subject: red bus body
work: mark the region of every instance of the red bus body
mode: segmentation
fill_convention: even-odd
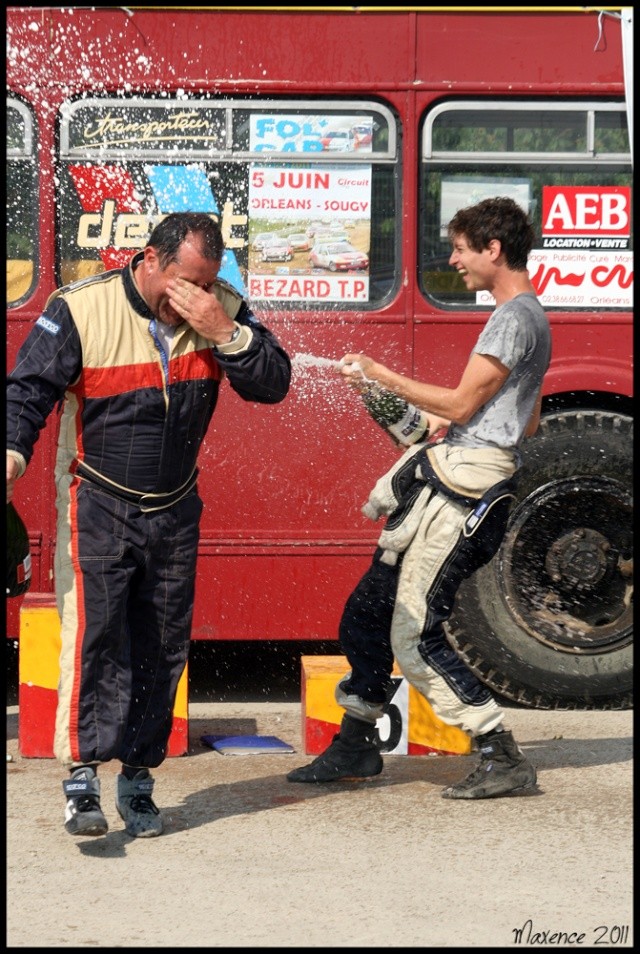
[[[494,103],[612,103],[625,105],[621,15],[570,7],[554,13],[527,8],[482,11],[399,8],[395,13],[367,8],[330,12],[305,9],[161,8],[14,8],[7,10],[9,93],[32,113],[37,144],[37,224],[35,277],[28,291],[7,307],[7,367],[12,368],[18,349],[53,289],[62,282],[59,236],[65,221],[59,191],[62,110],[83,97],[195,98],[205,93],[213,101],[318,103],[318,111],[354,102],[380,105],[395,121],[399,170],[389,293],[360,307],[264,297],[252,305],[290,352],[338,358],[348,351],[364,351],[410,376],[449,386],[456,384],[490,308],[484,307],[445,308],[421,281],[426,268],[421,250],[430,161],[424,159],[424,122],[434,108],[460,101],[475,107]],[[399,453],[387,436],[369,420],[358,398],[326,372],[295,370],[291,393],[282,406],[245,406],[229,389],[223,392],[201,455],[199,486],[204,502],[193,634],[197,640],[334,640],[344,600],[367,565],[380,529],[359,512],[376,480]],[[631,414],[632,313],[623,295],[615,307],[550,307],[554,359],[544,386],[545,409]],[[33,563],[32,593],[52,593],[55,536],[54,471],[57,419],[53,413],[13,498],[29,529]],[[19,599],[8,601],[7,636],[17,639]],[[250,241],[245,222],[231,228],[238,247]],[[280,274],[276,262],[269,273],[274,283]],[[627,283],[633,276],[623,255]],[[606,259],[607,276],[616,262]]]

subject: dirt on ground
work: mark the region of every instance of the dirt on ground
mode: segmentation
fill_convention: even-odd
[[[117,762],[101,766],[102,802],[111,828],[105,837],[77,838],[64,832],[62,770],[54,760],[22,758],[18,744],[19,707],[7,708],[7,866],[7,948],[44,947],[277,947],[631,947],[633,943],[632,900],[632,712],[552,712],[515,709],[507,714],[515,736],[538,769],[540,794],[475,802],[454,802],[440,798],[441,787],[463,778],[474,766],[478,756],[386,756],[382,775],[366,782],[305,785],[287,783],[286,771],[311,759],[304,753],[300,702],[200,702],[189,705],[190,754],[171,758],[155,771],[157,800],[167,825],[161,838],[133,839],[127,835],[113,805]],[[223,756],[200,742],[202,734],[276,734],[295,747],[295,754]]]

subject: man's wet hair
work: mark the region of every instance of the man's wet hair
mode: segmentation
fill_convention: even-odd
[[[457,235],[464,235],[468,244],[474,251],[481,252],[495,239],[499,239],[508,267],[516,271],[526,270],[528,256],[534,244],[535,232],[526,212],[510,197],[491,197],[471,206],[458,210],[448,224],[448,234],[452,243]]]
[[[219,223],[206,213],[183,212],[185,213],[172,213],[158,223],[152,231],[147,244],[156,250],[162,270],[178,259],[179,249],[188,236],[193,235],[199,238],[199,250],[205,259],[220,262],[224,252],[224,241]]]

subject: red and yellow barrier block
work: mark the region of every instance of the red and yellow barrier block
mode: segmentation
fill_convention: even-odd
[[[459,729],[445,724],[436,716],[427,700],[410,685],[395,665],[392,676],[392,682],[383,716],[377,723],[382,744],[381,751],[386,754],[425,755],[465,755],[471,753],[471,736]],[[335,702],[334,692],[338,682],[349,672],[349,663],[343,656],[302,656],[302,731],[306,755],[316,755],[322,752],[331,742],[340,725],[345,710]]]
[[[52,758],[59,673],[60,633],[60,622],[55,603],[49,594],[27,594],[22,604],[20,612],[19,661],[19,697],[18,739],[21,756],[29,758]],[[173,714],[173,724],[168,747],[168,756],[185,755],[188,750],[188,673],[186,668],[179,683]]]

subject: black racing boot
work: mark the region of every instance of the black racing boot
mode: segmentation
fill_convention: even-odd
[[[140,768],[131,779],[126,777],[124,773],[117,775],[116,809],[124,821],[127,833],[135,837],[154,837],[160,835],[164,828],[162,816],[160,811],[151,798],[155,782],[147,768]]]
[[[490,798],[521,793],[536,788],[537,777],[535,768],[526,758],[517,745],[510,731],[493,731],[477,737],[481,760],[477,768],[465,779],[456,785],[448,787],[441,792],[442,797],[450,799],[471,799]]]
[[[63,790],[67,800],[65,811],[65,828],[68,833],[75,835],[82,835],[95,836],[106,834],[108,830],[108,824],[100,806],[100,783],[93,768],[87,765],[78,767],[73,770],[70,778],[63,781]]]
[[[291,782],[319,783],[335,781],[343,779],[359,779],[379,775],[383,766],[383,761],[376,744],[377,732],[374,724],[357,719],[344,714],[339,733],[335,735],[327,749],[308,765],[293,770],[287,776],[287,780]]]

